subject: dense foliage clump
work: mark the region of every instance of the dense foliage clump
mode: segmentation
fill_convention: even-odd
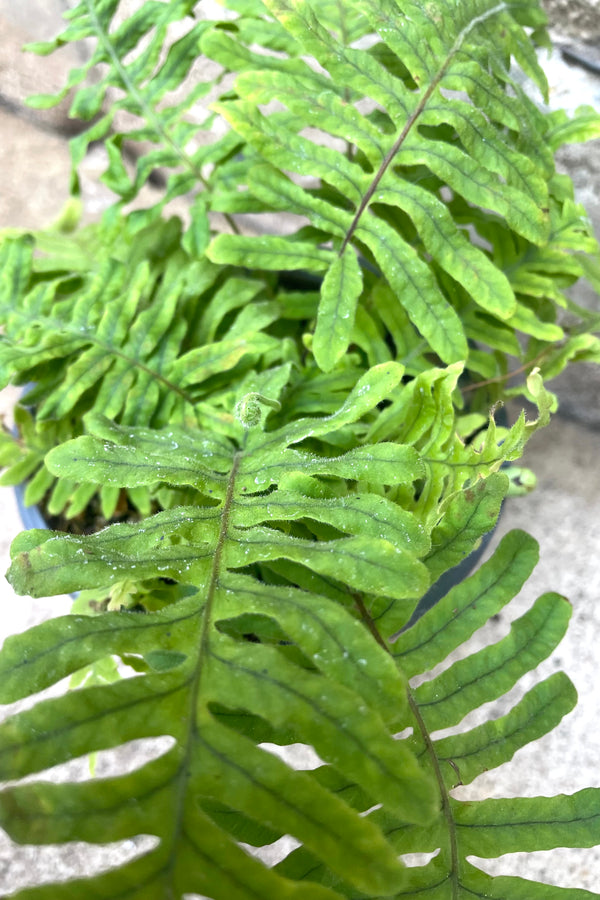
[[[72,205],[58,227],[34,234],[4,233],[0,242],[0,379],[30,386],[15,414],[20,435],[0,439],[5,484],[27,481],[26,500],[72,519],[95,500],[107,520],[133,509],[136,516],[88,536],[33,530],[16,538],[8,578],[18,593],[38,596],[80,591],[73,613],[8,639],[0,655],[0,701],[10,704],[72,676],[73,690],[14,715],[0,727],[0,822],[15,840],[33,845],[79,841],[103,844],[150,834],[154,843],[132,860],[82,880],[21,889],[14,900],[70,900],[85,895],[111,900],[175,900],[199,894],[216,900],[416,899],[579,900],[583,893],[482,873],[475,858],[600,842],[600,796],[596,788],[568,796],[460,802],[452,793],[553,728],[575,703],[575,690],[562,672],[540,681],[503,717],[464,727],[466,715],[506,693],[555,649],[566,628],[571,607],[558,594],[544,594],[512,627],[508,637],[450,665],[452,654],[518,593],[537,561],[537,546],[524,532],[510,532],[487,562],[419,619],[412,616],[420,599],[493,528],[528,436],[547,424],[556,401],[543,385],[573,359],[600,360],[599,322],[569,299],[568,288],[582,276],[600,288],[599,248],[567,178],[555,173],[553,152],[563,143],[600,134],[600,116],[583,109],[573,118],[539,109],[523,88],[524,77],[547,92],[535,47],[545,43],[544,17],[537,4],[396,0],[227,0],[222,19],[212,20],[191,0],[148,0],[127,18],[116,0],[81,0],[56,42],[33,46],[42,55],[67,42],[86,40],[90,58],[71,73],[72,115],[91,122],[73,141]],[[64,762],[147,738],[169,738],[161,754],[121,775],[64,783],[28,778]],[[80,190],[77,169],[91,142],[103,142],[108,165],[102,179],[117,198],[98,224],[70,230]],[[297,744],[312,746],[319,759],[314,770],[296,770],[272,750]],[[272,868],[254,851],[291,835],[297,847]],[[509,397],[529,399],[537,413],[499,421],[497,405]],[[189,203],[184,222],[171,214],[170,204],[184,195]],[[149,179],[163,186],[144,207],[142,189]],[[419,866],[404,867],[402,856],[423,853]],[[61,98],[37,96],[32,103],[47,106]]]

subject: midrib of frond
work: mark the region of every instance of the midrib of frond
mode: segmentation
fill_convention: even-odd
[[[466,38],[473,28],[494,15],[507,9],[506,3],[502,2],[478,16],[474,17],[459,34],[433,79],[428,86],[415,109],[408,119],[396,141],[383,160],[369,187],[365,193],[342,242],[338,255],[341,257],[352,238],[370,202],[382,179],[400,150],[406,139],[425,110],[435,90],[446,73],[452,61],[461,48]]]
[[[461,886],[460,882],[459,855],[457,828],[452,811],[449,792],[446,786],[434,745],[417,703],[409,687],[407,693],[408,703],[418,728],[438,786],[442,807],[442,814],[446,822],[451,863],[451,870],[448,877],[452,886],[452,895],[451,900],[459,900]],[[393,657],[389,642],[385,640],[371,616],[363,603],[357,602],[357,607],[364,623],[379,645],[383,647],[387,653]]]
[[[223,549],[226,542],[237,474],[243,454],[239,451],[234,455],[221,515],[221,523],[214,553],[206,594],[206,602],[199,612],[200,619],[197,661],[191,678],[187,734],[186,733],[184,756],[179,771],[179,782],[175,808],[172,845],[176,846],[184,832],[183,825],[188,777],[198,726],[198,706],[205,663],[209,655],[210,631],[212,624],[212,611],[220,574]],[[175,853],[171,852],[170,872],[172,872],[176,862]],[[171,900],[176,900],[174,893]]]
[[[449,792],[446,786],[434,745],[426,725],[421,715],[419,707],[409,687],[408,692],[408,702],[425,746],[427,755],[433,770],[440,795],[442,807],[442,814],[446,822],[451,863],[451,869],[448,876],[452,889],[452,900],[459,900],[460,892],[459,863],[459,855],[457,829],[452,811]]]

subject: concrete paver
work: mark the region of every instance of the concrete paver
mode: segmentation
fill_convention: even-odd
[[[3,226],[26,228],[39,228],[49,224],[58,216],[68,193],[70,166],[70,158],[66,141],[57,135],[41,130],[32,123],[0,109],[0,169],[3,174],[0,190],[0,221]]]

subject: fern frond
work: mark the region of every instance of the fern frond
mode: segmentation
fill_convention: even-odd
[[[0,250],[2,271],[0,315],[6,327],[0,341],[0,376],[5,384],[10,377],[23,383],[35,383],[25,401],[36,410],[36,432],[33,442],[29,428],[27,476],[39,469],[48,450],[58,442],[56,428],[65,437],[72,419],[78,421],[85,410],[128,424],[161,426],[169,422],[196,423],[195,405],[209,392],[217,396],[219,379],[228,390],[266,357],[271,365],[290,354],[291,347],[266,332],[280,312],[272,302],[256,302],[247,309],[242,308],[266,288],[261,280],[229,278],[225,284],[219,283],[220,270],[207,262],[191,264],[179,248],[157,264],[151,259],[132,265],[110,254],[99,261],[97,270],[74,278],[72,273],[39,279],[33,271],[33,247],[27,238],[5,241]],[[44,467],[38,481],[29,486],[28,502],[38,502],[53,483]],[[52,512],[61,512],[63,495],[59,485],[50,502]],[[24,477],[21,467],[5,477],[12,483]],[[161,234],[166,226],[153,226]]]
[[[107,842],[143,833],[157,836],[159,844],[114,873],[54,888],[56,899],[93,887],[98,897],[137,897],[152,884],[157,898],[197,890],[216,898],[265,896],[318,897],[401,897],[432,890],[431,897],[466,896],[489,880],[465,858],[492,853],[484,802],[480,845],[468,805],[451,796],[454,787],[511,758],[517,749],[551,729],[574,704],[574,689],[561,672],[533,687],[507,715],[447,736],[446,732],[483,704],[503,695],[553,649],[566,627],[569,609],[563,598],[546,594],[513,626],[510,636],[411,688],[406,680],[431,672],[516,594],[536,563],[536,542],[519,532],[506,537],[492,558],[415,623],[411,616],[420,595],[491,528],[508,481],[487,456],[487,477],[443,495],[431,527],[408,502],[425,470],[416,434],[414,442],[367,441],[370,417],[382,402],[411,389],[398,363],[387,362],[365,373],[333,413],[289,420],[273,397],[266,407],[269,428],[261,429],[251,408],[206,430],[171,426],[162,430],[120,425],[101,417],[87,417],[89,434],[63,444],[47,456],[52,473],[116,488],[165,485],[193,492],[194,504],[166,509],[138,525],[116,524],[94,535],[77,537],[34,531],[16,538],[9,578],[18,593],[45,594],[79,589],[110,590],[135,581],[142,586],[163,578],[177,583],[170,602],[144,615],[124,611],[95,618],[75,615],[8,640],[0,657],[1,699],[10,703],[113,655],[134,667],[138,676],[110,684],[85,686],[59,699],[43,701],[0,727],[1,777],[17,780],[55,764],[139,738],[169,735],[176,743],[159,758],[126,775],[65,786],[40,782],[15,784],[0,794],[0,822],[18,840]],[[573,800],[539,801],[540,847],[562,843],[569,804],[598,817],[597,791]],[[493,810],[503,825],[497,848],[537,840],[526,824],[534,804],[511,801]],[[295,772],[259,745],[265,741],[281,745],[301,742],[313,747],[324,764],[313,772]],[[259,846],[291,833],[302,845],[271,871],[246,855],[236,842]],[[439,854],[422,869],[403,870],[396,856],[419,851]],[[504,435],[509,455],[534,425],[520,422]],[[284,385],[292,366],[257,378],[253,386]],[[43,887],[17,894],[19,900],[48,896]],[[439,374],[450,395],[453,373]]]
[[[458,431],[454,417],[453,396],[463,367],[455,365],[444,369],[431,368],[405,385],[369,430],[369,440],[398,440],[416,447],[428,473],[422,491],[416,499],[404,497],[403,502],[418,511],[420,520],[435,523],[440,497],[448,496],[468,485],[473,486],[479,475],[485,477],[505,464],[518,459],[528,438],[534,431],[548,423],[553,398],[544,388],[538,372],[528,378],[529,393],[538,406],[539,418],[532,422],[527,422],[523,413],[511,429],[497,427],[492,414],[481,438],[475,437],[467,444]]]
[[[548,798],[466,799],[462,789],[553,728],[575,703],[575,689],[561,671],[539,681],[500,717],[488,710],[553,651],[568,625],[570,606],[557,594],[543,594],[500,641],[471,653],[465,643],[519,592],[538,559],[535,541],[519,531],[508,534],[490,559],[431,608],[431,591],[490,533],[510,484],[503,467],[520,457],[528,437],[547,422],[555,401],[542,384],[572,359],[600,359],[596,320],[569,299],[564,291],[582,275],[600,287],[600,252],[567,181],[554,173],[553,151],[562,143],[598,133],[598,117],[583,109],[572,119],[539,111],[513,76],[514,66],[547,92],[534,44],[544,40],[544,17],[536,2],[381,0],[226,0],[223,20],[196,19],[193,0],[147,1],[125,16],[118,0],[78,0],[62,35],[36,52],[85,39],[93,46],[88,61],[73,71],[62,95],[32,101],[47,106],[74,88],[72,114],[92,123],[72,144],[74,194],[79,192],[77,169],[91,140],[103,141],[109,159],[104,181],[120,198],[99,224],[66,239],[58,227],[39,236],[6,235],[0,245],[0,381],[33,385],[16,416],[20,437],[1,436],[2,482],[29,480],[27,500],[46,498],[50,511],[82,509],[96,492],[107,517],[127,491],[143,518],[82,536],[32,530],[14,540],[9,580],[18,593],[36,596],[84,590],[72,614],[8,639],[0,653],[0,702],[35,701],[0,725],[0,823],[15,840],[32,845],[105,844],[146,835],[151,840],[135,859],[77,881],[20,889],[14,900],[181,900],[197,893],[218,900],[363,900],[413,898],[424,900],[574,900],[584,893],[484,874],[476,861],[505,853],[600,842],[600,790]],[[44,771],[81,757],[163,737],[155,758],[108,777],[64,784],[45,780]],[[300,219],[294,234],[241,236],[233,216],[282,211]],[[497,395],[524,394],[537,405],[537,419],[500,427],[489,407]],[[157,169],[166,172],[162,194],[152,209],[121,213]],[[295,770],[277,750],[296,744],[310,746],[321,761],[315,770]],[[164,205],[182,193],[193,194],[189,225],[159,218]],[[271,869],[260,860],[265,846],[291,835],[299,846]],[[48,700],[33,697],[69,675],[74,690]],[[213,214],[227,216],[231,233],[210,237]],[[429,862],[406,869],[402,856],[430,853]],[[127,163],[126,142],[141,148],[135,162]],[[219,93],[208,114],[196,101]],[[522,385],[506,388],[505,381],[523,372]]]
[[[368,54],[344,44],[329,22],[323,23],[309,2],[268,2],[270,12],[323,68],[329,79],[308,69],[287,73],[285,60],[279,68],[271,59],[268,70],[255,59],[255,68],[238,75],[236,89],[240,99],[228,99],[214,106],[246,142],[274,167],[250,172],[247,187],[260,202],[306,216],[317,228],[331,232],[338,255],[332,272],[349,259],[349,244],[366,255],[381,269],[412,321],[446,363],[467,357],[464,331],[443,285],[437,282],[423,256],[430,259],[463,288],[470,302],[505,321],[515,312],[516,299],[508,279],[464,233],[439,193],[444,187],[473,204],[496,212],[514,231],[536,244],[544,244],[548,234],[548,157],[535,163],[524,151],[528,133],[539,137],[544,122],[520,91],[510,99],[504,89],[511,80],[503,61],[511,52],[528,73],[545,83],[525,32],[502,3],[480,2],[426,10],[418,4],[356,2],[338,16],[362,14],[365,34],[372,28],[380,40]],[[322,367],[330,369],[348,344],[358,295],[355,287],[335,313],[334,330],[342,335],[335,353],[326,358],[320,352],[321,330],[317,322],[317,352]],[[220,237],[210,250],[214,260],[239,262],[244,251],[235,237]],[[310,190],[287,181],[275,169],[321,180],[322,190]],[[288,109],[266,116],[257,109],[275,99]],[[533,5],[518,20],[532,25],[541,23]],[[346,140],[350,153],[322,141],[322,135]],[[358,103],[368,100],[380,105],[376,115],[364,112]],[[321,134],[313,139],[300,132],[310,126]],[[322,301],[324,311],[329,305],[326,276]],[[331,313],[322,312],[323,320],[330,324]],[[498,33],[506,45],[499,52]]]
[[[201,638],[208,612],[197,596],[159,617],[110,614],[99,619],[81,618],[78,623],[55,620],[53,632],[43,628],[28,636],[45,656],[52,651],[54,669],[36,680],[43,684],[109,653],[137,654],[146,660],[149,674],[106,687],[82,689],[19,716],[2,736],[7,755],[4,776],[17,778],[48,765],[138,737],[169,734],[178,742],[172,751],[129,775],[62,787],[41,783],[18,787],[3,794],[0,814],[5,827],[18,811],[16,836],[38,843],[83,839],[94,843],[123,838],[143,830],[161,837],[161,845],[153,852],[118,872],[90,881],[98,896],[113,897],[118,884],[123,896],[180,896],[191,889],[216,896],[252,897],[259,888],[264,896],[336,897],[315,885],[294,886],[255,863],[201,808],[215,801],[225,805],[235,829],[235,810],[282,833],[295,833],[342,871],[348,870],[345,855],[350,845],[356,854],[351,868],[359,886],[389,892],[402,878],[402,869],[378,831],[338,800],[231,728],[214,707],[221,706],[255,716],[309,738],[320,732],[320,752],[344,769],[344,758],[353,759],[352,776],[369,782],[377,769],[386,780],[395,770],[405,805],[404,781],[415,776],[414,806],[422,816],[427,784],[424,780],[420,797],[417,769],[407,753],[398,754],[376,708],[369,709],[361,697],[341,684],[324,698],[324,676],[284,661],[276,649],[260,646],[255,654],[213,626],[229,614],[228,591],[225,583],[210,601],[210,637]],[[86,882],[53,887],[57,898],[86,888]],[[60,751],[52,747],[51,722],[70,722],[61,729]],[[372,647],[361,646],[359,627],[351,654],[368,652],[372,660]],[[29,751],[27,735],[36,729],[39,735],[34,758]],[[7,665],[22,658],[22,648],[13,643]],[[71,640],[66,645],[56,630],[70,625]],[[304,631],[299,620],[293,629],[286,623],[293,640]],[[22,746],[17,758],[8,751],[17,742]],[[29,658],[35,668],[36,653],[29,642]],[[138,798],[133,806],[122,801],[127,796]],[[266,674],[276,663],[277,677]],[[380,871],[368,870],[375,858]],[[354,724],[347,718],[353,708]],[[313,616],[313,633],[319,621]]]
[[[394,340],[396,357],[414,375],[429,365],[422,351],[432,348],[443,363],[463,362],[474,384],[483,381],[486,391],[471,393],[472,406],[485,414],[497,383],[499,397],[509,377],[539,365],[545,377],[554,377],[570,359],[597,359],[597,341],[572,343],[558,315],[560,306],[569,305],[580,323],[590,320],[565,297],[561,289],[582,276],[597,282],[598,248],[554,167],[553,151],[564,142],[584,139],[598,132],[598,116],[586,108],[573,115],[541,112],[514,78],[510,65],[514,61],[544,94],[548,90],[533,45],[544,40],[544,15],[534,1],[514,7],[489,0],[434,4],[365,0],[313,4],[311,0],[271,0],[266,4],[228,2],[223,21],[193,20],[194,3],[145,3],[129,18],[122,18],[118,4],[86,0],[69,13],[70,25],[54,42],[36,48],[44,53],[67,41],[95,39],[97,49],[86,64],[73,72],[65,89],[75,88],[74,114],[101,116],[74,144],[74,171],[90,140],[104,140],[110,160],[105,180],[125,200],[133,199],[156,166],[171,171],[157,209],[180,192],[198,191],[185,246],[193,257],[202,253],[209,239],[210,215],[291,211],[312,224],[291,238],[218,235],[208,253],[218,263],[271,270],[302,269],[324,276],[321,301],[311,323],[315,360],[324,371],[332,371],[349,347],[359,347],[370,366],[391,358],[387,330]],[[124,139],[149,143],[156,149],[142,149],[132,177],[124,160]],[[374,296],[372,267],[392,286],[384,310]],[[220,89],[224,91],[208,117],[195,101]],[[119,95],[105,116],[100,112],[108,90]],[[121,110],[139,121],[140,128],[113,119]],[[99,62],[106,66],[91,85],[81,86]],[[135,212],[131,221],[143,226],[155,213]],[[581,234],[579,249],[565,236]],[[510,391],[529,396],[522,382]],[[233,92],[229,72],[237,75]],[[232,128],[218,138],[226,122]]]
[[[158,208],[168,200],[206,185],[206,163],[214,164],[230,154],[237,141],[231,134],[219,137],[211,130],[211,122],[191,109],[220,81],[220,71],[194,70],[193,78],[188,77],[198,57],[201,38],[210,26],[208,21],[194,21],[195,0],[181,0],[165,3],[148,0],[128,17],[122,16],[119,1],[82,0],[65,14],[70,23],[54,41],[29,45],[29,49],[44,55],[67,43],[85,40],[93,43],[93,51],[84,64],[72,70],[63,91],[56,95],[38,95],[29,99],[30,104],[39,107],[54,105],[76,87],[70,115],[93,124],[70,142],[73,162],[72,192],[79,194],[78,168],[91,142],[103,140],[110,161],[102,180],[124,201],[132,200],[155,170],[160,169],[167,173],[164,198]],[[123,159],[124,140],[139,148],[132,175]]]
[[[309,883],[294,886],[250,860],[235,845],[236,830],[249,818],[281,835],[290,832],[360,890],[388,894],[402,884],[403,869],[381,833],[342,800],[256,745],[260,740],[308,742],[325,761],[405,819],[423,824],[436,813],[431,782],[391,735],[404,726],[408,712],[405,683],[390,658],[349,611],[332,599],[256,578],[256,565],[283,559],[341,585],[350,606],[361,593],[394,597],[410,610],[429,582],[420,557],[428,548],[426,537],[409,515],[365,491],[341,506],[299,493],[298,473],[359,480],[367,465],[372,479],[389,483],[413,481],[420,471],[414,449],[384,442],[328,457],[289,446],[353,425],[385,398],[401,378],[402,368],[392,363],[365,374],[342,406],[329,417],[300,419],[268,432],[238,425],[239,446],[227,438],[180,429],[164,431],[119,426],[102,419],[89,424],[97,434],[64,444],[47,457],[51,470],[77,480],[85,466],[89,479],[122,486],[160,481],[194,487],[202,501],[149,516],[142,525],[116,525],[88,538],[29,532],[17,539],[11,579],[17,590],[52,592],[75,577],[80,588],[108,586],[128,578],[168,577],[190,586],[190,595],[156,615],[109,614],[99,618],[76,617],[52,622],[5,644],[2,695],[5,703],[43,687],[106,656],[135,657],[145,674],[110,685],[83,688],[14,717],[0,732],[7,778],[19,778],[55,763],[141,737],[170,734],[177,744],[159,759],[124,777],[70,786],[63,792],[45,784],[11,787],[0,802],[1,823],[18,838],[37,841],[81,839],[103,842],[143,831],[160,837],[157,848],[119,873],[122,886],[154,878],[156,895],[198,890],[216,897],[230,897],[234,877],[239,897],[252,897],[261,883],[264,896],[335,897],[340,895]],[[277,521],[293,502],[301,518],[333,527],[338,536],[317,541],[289,533]],[[261,636],[265,621],[276,623],[285,643],[247,643],[241,623],[250,619]],[[98,896],[113,897],[114,878],[105,875],[91,882]],[[214,870],[204,864],[215,842],[221,846]],[[209,815],[215,803],[229,812],[216,823]],[[63,722],[58,747],[50,733],[56,720]],[[122,797],[138,796],[136,811],[121,805]],[[297,485],[294,493],[280,486],[286,477]],[[71,888],[56,887],[55,897],[68,896]],[[18,809],[22,826],[12,825],[12,811]],[[356,855],[350,867],[345,859],[349,849]]]
[[[517,530],[505,536],[493,557],[395,640],[390,651],[411,682],[408,699],[414,716],[412,733],[402,739],[436,778],[441,799],[441,815],[432,826],[412,826],[381,808],[369,812],[400,854],[427,853],[431,858],[408,869],[407,883],[393,898],[425,897],[438,900],[485,896],[505,900],[580,898],[599,895],[510,877],[492,878],[477,868],[477,858],[493,858],[509,852],[596,845],[598,838],[600,791],[592,788],[570,796],[494,799],[458,799],[454,789],[475,779],[478,775],[509,760],[520,747],[552,729],[575,703],[575,690],[564,674],[559,672],[533,686],[507,715],[472,726],[466,717],[483,704],[501,697],[551,653],[564,634],[571,611],[566,600],[555,594],[544,594],[512,627],[507,637],[449,665],[453,654],[518,592],[537,562],[537,542]],[[306,848],[298,848],[276,867],[281,874],[300,879],[309,872],[316,881],[354,897],[362,897],[332,875]],[[359,787],[337,778],[336,789],[358,808],[365,808],[365,799]],[[332,781],[324,767],[313,774],[319,783]],[[386,634],[389,623],[382,619],[377,624],[380,635]],[[433,668],[446,663],[440,674],[432,675]]]

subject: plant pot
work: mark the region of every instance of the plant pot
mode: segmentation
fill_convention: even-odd
[[[419,601],[411,617],[404,627],[392,637],[394,638],[414,625],[419,619],[442,599],[450,590],[458,585],[475,569],[482,558],[497,528],[497,522],[493,529],[483,536],[478,547],[474,550],[459,563],[451,569],[447,570],[428,590]]]
[[[33,529],[48,529],[49,525],[44,518],[38,506],[34,505],[29,506],[25,504],[25,483],[14,486],[15,494],[17,505],[23,526],[26,530]]]

